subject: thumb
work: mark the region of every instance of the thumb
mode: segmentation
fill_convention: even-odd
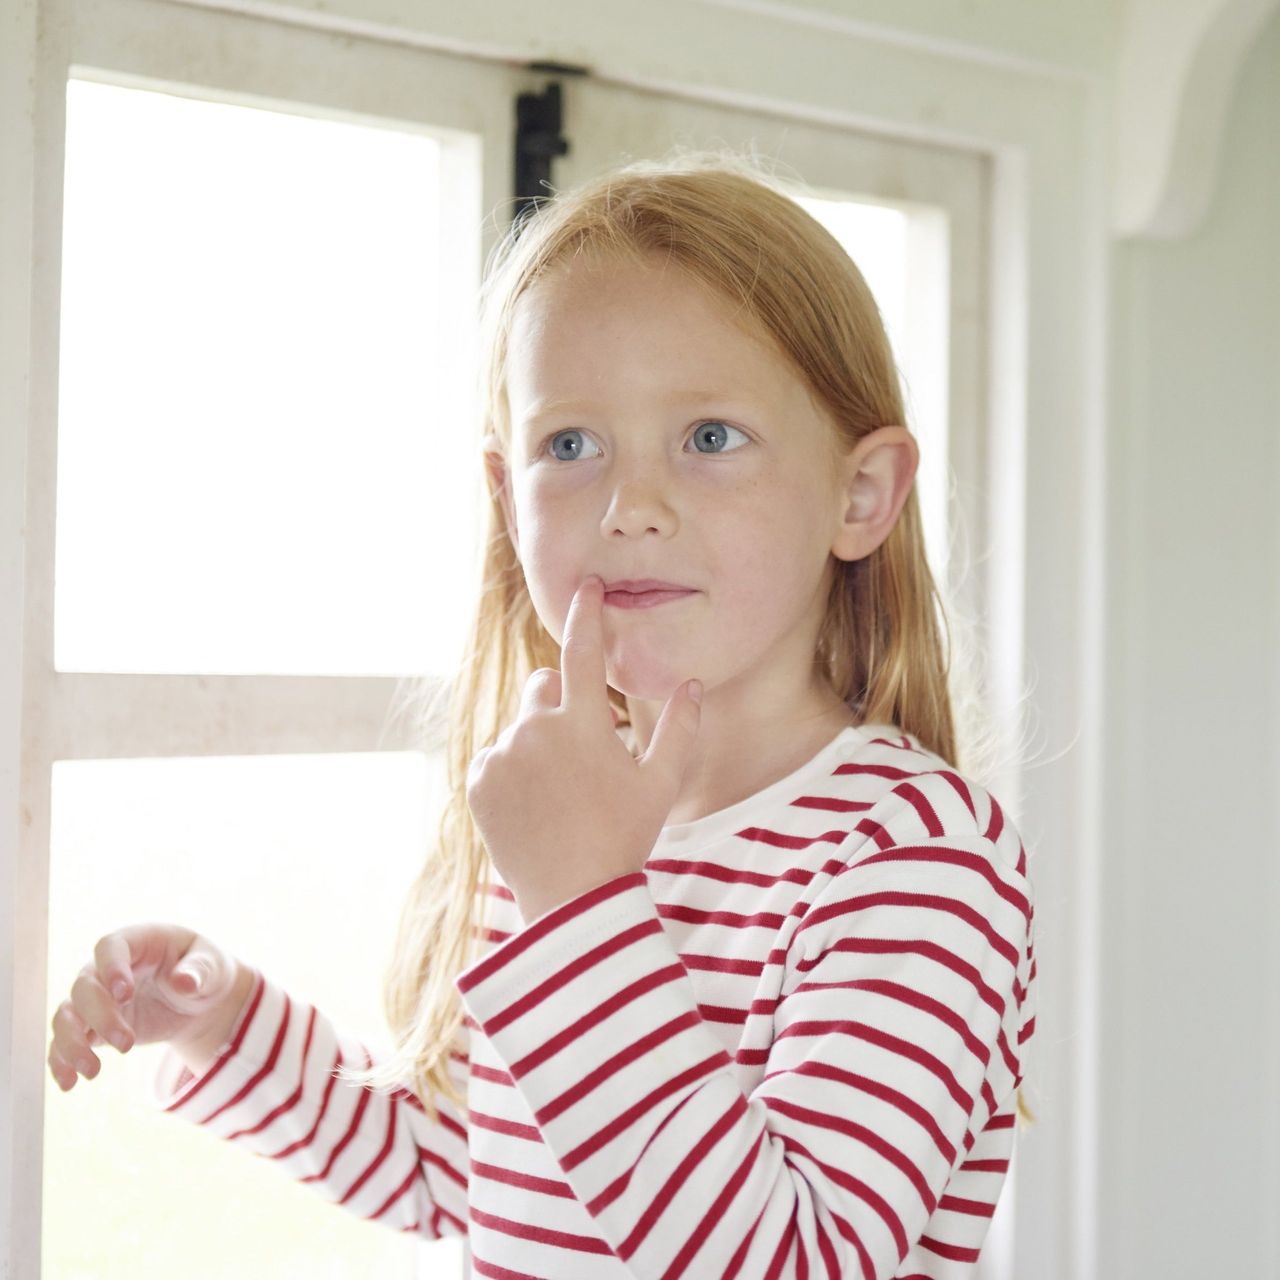
[[[701,712],[702,684],[698,679],[691,679],[670,698],[662,711],[647,750],[636,760],[643,771],[659,773],[667,785],[674,791],[686,771],[700,724]]]
[[[209,994],[225,975],[225,958],[216,953],[202,940],[198,938],[175,966],[171,975],[171,982],[180,994],[190,996],[201,996]]]

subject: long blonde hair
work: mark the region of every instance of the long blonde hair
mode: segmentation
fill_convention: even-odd
[[[480,295],[482,434],[509,456],[511,425],[505,384],[510,328],[516,303],[547,271],[588,250],[612,260],[639,262],[656,251],[762,326],[794,364],[835,424],[842,452],[883,424],[907,424],[896,367],[877,306],[859,270],[835,238],[788,195],[754,155],[676,147],[665,159],[632,161],[524,211],[495,246]],[[463,661],[447,685],[447,795],[434,848],[409,890],[385,982],[385,1011],[397,1045],[390,1058],[369,1071],[340,1067],[341,1078],[391,1092],[409,1082],[433,1118],[440,1093],[462,1109],[467,1102],[449,1075],[450,1056],[460,1059],[459,1035],[464,1013],[454,980],[479,953],[493,891],[488,854],[472,820],[465,793],[469,765],[516,717],[524,684],[537,667],[559,668],[559,647],[537,616],[491,480],[481,577]],[[895,724],[956,768],[979,780],[992,744],[965,669],[951,670],[952,629],[926,557],[917,493],[914,484],[888,537],[872,554],[853,562],[837,561],[815,659],[860,722]],[[949,673],[968,695],[969,731],[958,745]],[[629,718],[625,700],[609,691],[622,724]],[[1018,1089],[1019,1116],[1033,1121]]]

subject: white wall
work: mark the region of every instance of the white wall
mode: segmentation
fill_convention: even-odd
[[[1112,564],[1109,688],[1113,753],[1106,795],[1111,835],[1104,852],[1104,991],[1101,1256],[1106,1277],[1280,1275],[1278,1160],[1280,929],[1280,372],[1280,154],[1274,133],[1280,117],[1280,18],[1273,18],[1240,71],[1225,137],[1218,187],[1206,220],[1190,238],[1170,242],[1121,242],[1114,253],[1111,450]]]
[[[1102,70],[1110,66],[1119,5],[1113,0],[1075,0],[1075,4],[1052,0],[873,0],[810,0],[785,6],[853,22],[871,24],[899,33],[901,39],[970,50],[990,59],[1055,65],[1074,70]]]

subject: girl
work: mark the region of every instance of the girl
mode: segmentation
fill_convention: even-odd
[[[743,157],[690,155],[626,165],[552,201],[513,227],[488,270],[481,314],[487,364],[484,454],[491,493],[490,534],[468,658],[452,689],[449,792],[438,843],[407,901],[386,995],[397,1050],[379,1062],[321,1013],[188,930],[146,924],[106,936],[56,1017],[50,1068],[70,1088],[77,1058],[113,1032],[170,1042],[156,1084],[157,1104],[279,1164],[352,1212],[428,1238],[467,1233],[478,1277],[957,1277],[972,1273],[1008,1167],[1034,1014],[1033,892],[1020,836],[991,794],[959,769],[949,690],[913,481],[918,461],[884,328],[861,274],[832,237]]]

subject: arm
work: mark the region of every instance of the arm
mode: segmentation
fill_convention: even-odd
[[[771,1034],[761,1037],[765,1074],[749,1097],[743,1094],[728,1054],[704,1023],[688,976],[661,923],[642,872],[621,876],[547,912],[460,975],[458,990],[505,1062],[575,1193],[592,1214],[601,1236],[636,1277],[724,1274],[748,1280],[824,1275],[885,1280],[923,1236],[949,1178],[1017,1077],[1021,968],[1029,926],[1029,886],[1022,875],[990,854],[990,841],[971,835],[876,851],[832,874],[796,926],[784,920],[774,947],[785,949],[785,970]]]
[[[274,1162],[287,1174],[359,1216],[431,1239],[466,1234],[468,1155],[465,1115],[445,1099],[436,1099],[440,1118],[434,1123],[408,1089],[386,1094],[344,1082],[332,1074],[337,1065],[371,1066],[370,1054],[361,1042],[338,1031],[318,1009],[287,994],[255,969],[242,966],[247,998],[219,1042],[216,1027],[202,1041],[167,1048],[152,1086],[155,1105]],[[455,1051],[450,1068],[466,1096],[465,1046]]]

